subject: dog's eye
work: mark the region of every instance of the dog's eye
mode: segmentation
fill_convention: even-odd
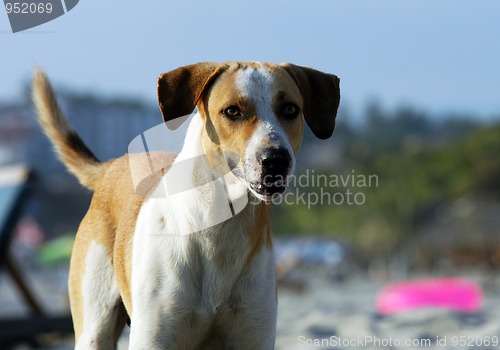
[[[223,110],[223,113],[227,118],[232,119],[237,119],[242,117],[242,114],[239,108],[235,106],[231,106]]]
[[[295,104],[289,103],[287,104],[285,104],[282,108],[282,114],[285,118],[289,119],[293,119],[298,115],[299,109]]]

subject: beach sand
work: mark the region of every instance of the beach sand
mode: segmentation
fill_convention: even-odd
[[[292,289],[281,287],[278,294],[279,305],[276,346],[276,350],[323,349],[472,349],[478,350],[491,349],[500,349],[499,341],[500,331],[500,290],[490,287],[485,290],[485,304],[479,313],[462,313],[444,310],[423,309],[390,316],[378,316],[375,311],[375,297],[384,284],[367,281],[361,277],[351,278],[341,284],[329,281],[325,273],[315,270],[301,272],[306,284],[304,292],[297,292]],[[66,311],[67,303],[64,296],[65,274],[64,268],[47,274],[42,274],[38,271],[30,274],[30,281],[48,310],[54,313]],[[25,309],[6,275],[1,275],[0,280],[0,317],[22,313]],[[66,338],[53,343],[44,350],[67,350],[73,347],[72,339]],[[128,326],[124,333],[120,340],[119,350],[127,349]],[[19,345],[15,350],[32,349],[27,346]]]
[[[353,279],[343,284],[333,284],[317,275],[308,279],[309,286],[305,294],[295,294],[285,290],[280,290],[279,297],[278,330],[276,348],[281,350],[306,349],[414,349],[418,348],[435,349],[500,349],[500,294],[493,291],[486,291],[484,308],[478,313],[463,313],[444,310],[424,309],[388,316],[377,315],[375,309],[375,297],[384,284],[369,282],[359,279]]]

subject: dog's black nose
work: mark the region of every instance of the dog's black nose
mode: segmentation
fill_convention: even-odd
[[[284,148],[266,148],[260,155],[258,159],[259,163],[262,167],[265,174],[273,176],[287,175],[291,162],[291,158],[290,154],[288,150]]]
[[[292,161],[290,153],[286,148],[265,148],[257,159],[262,168],[262,183],[264,190],[267,194],[280,193],[284,191],[288,174]]]

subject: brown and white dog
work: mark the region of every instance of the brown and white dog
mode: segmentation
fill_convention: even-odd
[[[46,76],[38,70],[34,75],[33,95],[41,125],[53,143],[60,158],[83,185],[95,192],[90,207],[79,228],[71,261],[69,284],[70,299],[76,339],[76,349],[113,349],[127,318],[131,319],[130,349],[273,349],[275,340],[277,307],[274,259],[269,219],[270,198],[285,189],[285,181],[277,181],[292,174],[302,138],[304,119],[318,139],[326,139],[332,135],[340,99],[339,80],[336,76],[293,64],[247,63],[200,63],[183,67],[161,75],[158,81],[159,104],[165,122],[190,114],[197,106],[197,112],[191,119],[183,147],[178,156],[166,153],[130,154],[101,164],[64,120]],[[164,185],[162,181],[177,162],[206,154],[184,169],[184,175],[193,185],[194,190],[178,193],[170,198],[154,198],[136,191],[129,168],[154,162],[162,165],[160,173],[148,179],[148,193]],[[235,215],[222,222],[215,220],[221,212],[220,199],[227,204],[227,195],[231,198],[250,198],[252,203],[237,210]],[[228,168],[224,193],[209,181],[221,176],[214,164]],[[168,191],[174,193],[176,182],[169,181]]]

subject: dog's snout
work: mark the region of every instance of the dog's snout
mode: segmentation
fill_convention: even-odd
[[[288,172],[291,162],[291,158],[290,154],[288,150],[284,148],[280,148],[272,149],[266,148],[260,155],[258,159],[259,163],[262,167],[265,174],[266,175],[276,176],[281,175],[286,176]]]
[[[286,148],[281,147],[277,148],[264,148],[257,158],[262,169],[260,183],[257,187],[258,191],[263,194],[270,195],[277,193],[281,193],[285,190],[288,176],[292,163],[292,158],[289,151]]]

